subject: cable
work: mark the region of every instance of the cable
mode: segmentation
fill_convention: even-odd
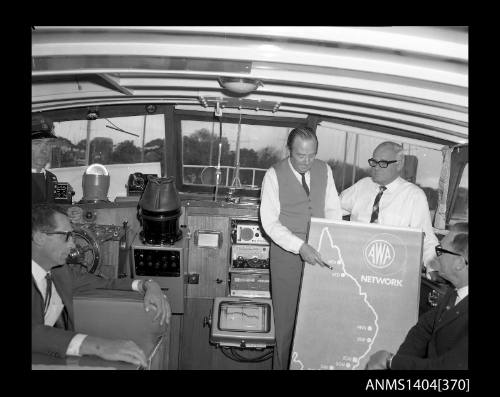
[[[253,358],[245,357],[240,354],[235,350],[237,348],[233,347],[221,347],[221,350],[224,355],[230,359],[234,361],[241,362],[260,362],[265,361],[272,357],[273,355],[273,351],[268,352],[261,356],[258,356]]]

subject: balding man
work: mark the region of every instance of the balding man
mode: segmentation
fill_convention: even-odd
[[[365,368],[369,370],[385,369],[408,370],[452,370],[457,369],[468,370],[468,232],[457,231],[450,231],[435,248],[438,259],[436,265],[436,269],[441,277],[449,281],[455,288],[449,290],[440,301],[436,307],[422,315],[415,326],[411,328],[402,344],[395,355],[385,350],[378,351],[371,356]]]
[[[325,162],[315,159],[318,147],[318,141],[314,132],[308,128],[294,128],[288,136],[287,145],[290,155],[271,167],[265,174],[262,186],[262,197],[260,211],[262,226],[272,240],[270,251],[271,295],[273,303],[276,344],[274,350],[273,369],[288,369],[303,265],[303,261],[313,265],[325,265],[319,253],[306,242],[311,216],[316,217],[340,220],[342,213],[331,169]]]
[[[341,206],[345,214],[351,214],[350,220],[359,222],[376,223],[392,226],[416,228],[424,231],[423,256],[423,264],[431,270],[436,258],[434,247],[438,244],[438,240],[433,231],[427,199],[423,190],[414,184],[405,180],[400,176],[404,165],[404,152],[402,146],[393,142],[383,142],[376,147],[373,153],[373,157],[368,160],[373,176],[364,178],[342,192],[340,196]]]

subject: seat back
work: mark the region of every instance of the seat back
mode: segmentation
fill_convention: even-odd
[[[74,296],[75,329],[78,332],[105,338],[131,340],[141,347],[150,361],[149,369],[168,369],[169,327],[164,324],[160,327],[159,320],[153,321],[155,311],[146,312],[144,308],[143,296],[136,292],[99,289],[78,294]]]

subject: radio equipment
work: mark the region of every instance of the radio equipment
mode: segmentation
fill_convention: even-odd
[[[231,262],[233,268],[244,268],[265,269],[269,269],[269,246],[255,245],[250,245],[236,244],[232,246],[232,264]]]
[[[270,277],[268,272],[231,272],[230,279],[230,295],[233,296],[246,297],[253,298],[257,297],[264,298],[270,298]]]
[[[251,300],[243,298],[227,297],[216,297],[213,304],[212,313],[208,321],[211,327],[209,340],[213,344],[220,346],[231,346],[241,348],[264,348],[275,345],[275,335],[273,309],[271,300],[264,298],[256,298]]]
[[[232,234],[231,232],[233,244],[242,244],[265,245],[270,245],[266,235],[261,229],[257,221],[249,220],[239,220],[233,219],[231,222]]]
[[[53,198],[55,203],[66,204],[71,204],[72,202],[72,198],[75,193],[70,184],[65,182],[58,182],[54,184]]]
[[[168,297],[173,313],[183,313],[184,283],[184,263],[187,257],[184,238],[171,245],[158,245],[145,243],[136,235],[132,245],[132,277],[136,279],[154,279],[166,293]]]

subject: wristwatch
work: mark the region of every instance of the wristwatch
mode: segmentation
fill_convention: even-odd
[[[386,364],[386,368],[390,370],[391,368],[392,362],[392,358],[393,360],[394,354],[392,353],[390,353],[389,357],[387,359]]]

